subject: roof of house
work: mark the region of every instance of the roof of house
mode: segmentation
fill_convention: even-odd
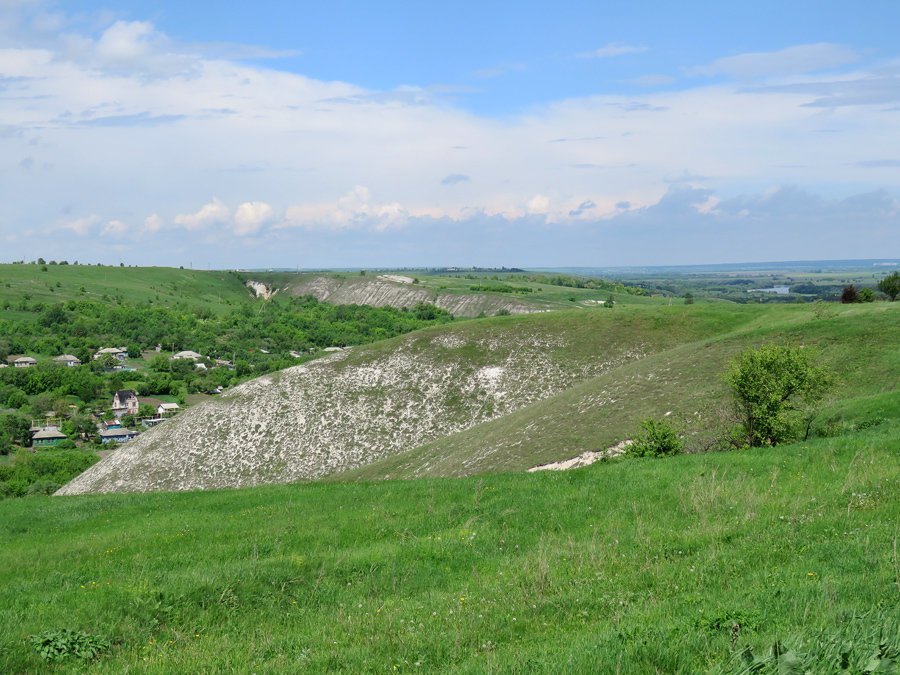
[[[121,401],[131,398],[136,398],[136,393],[132,390],[119,390],[115,392],[115,396]]]
[[[127,349],[114,347],[110,347],[104,348],[98,350],[97,354],[113,354],[127,352]]]
[[[112,438],[130,436],[135,436],[139,435],[139,432],[130,429],[122,428],[116,428],[99,431],[99,435],[103,438]]]
[[[68,437],[56,428],[48,427],[34,433],[32,440],[51,439],[64,439]]]
[[[180,407],[177,403],[173,403],[163,402],[158,407],[164,410],[173,410],[180,409]]]
[[[26,356],[16,358],[13,362],[14,363],[37,363],[36,359]]]
[[[73,355],[68,354],[64,354],[54,358],[54,361],[65,362],[72,362],[76,361],[80,363],[80,359]]]
[[[179,359],[194,359],[203,358],[201,354],[190,350],[185,350],[174,354],[172,358]]]

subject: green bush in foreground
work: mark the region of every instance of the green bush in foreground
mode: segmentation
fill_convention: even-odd
[[[61,662],[71,658],[76,658],[82,660],[93,660],[109,649],[109,641],[102,637],[68,629],[46,631],[30,637],[31,644],[43,660],[53,663]]]
[[[675,455],[682,452],[684,445],[682,440],[677,433],[667,422],[650,419],[645,419],[641,425],[643,432],[637,436],[628,448],[628,455],[636,457],[659,457]]]

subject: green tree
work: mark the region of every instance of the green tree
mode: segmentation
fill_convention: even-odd
[[[692,293],[689,292],[684,295],[684,304],[689,305],[694,304],[694,297]]]
[[[868,302],[874,302],[876,298],[876,295],[873,289],[866,287],[864,287],[859,290],[858,297],[859,302],[867,303]]]
[[[817,403],[821,401],[833,381],[833,377],[827,370],[814,364],[810,350],[799,347],[767,345],[759,348],[745,350],[732,363],[728,377],[740,423],[741,438],[751,447],[772,446],[794,439],[805,422],[805,436],[808,434]]]
[[[895,301],[898,295],[900,295],[900,272],[893,272],[893,273],[885,277],[878,282],[878,289],[889,297],[891,301]]]

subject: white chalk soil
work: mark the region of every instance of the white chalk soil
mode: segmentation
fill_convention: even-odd
[[[592,451],[587,451],[573,458],[567,460],[540,465],[533,467],[526,471],[533,472],[549,470],[557,471],[573,469],[588,466],[604,458],[611,458],[623,456],[628,446],[632,444],[633,440],[625,440],[604,450]]]

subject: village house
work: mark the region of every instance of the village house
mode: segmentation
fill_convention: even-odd
[[[120,443],[124,443],[133,439],[139,435],[139,431],[123,428],[109,428],[99,432],[100,439],[102,444],[107,444],[113,442]]]
[[[75,356],[67,354],[63,354],[54,358],[54,362],[69,367],[73,367],[81,365],[82,361]]]
[[[195,361],[204,357],[196,352],[188,350],[184,350],[186,351],[181,351],[175,354],[171,357],[174,360],[193,360]]]
[[[13,366],[16,368],[26,368],[31,367],[37,364],[36,359],[27,356],[23,356],[17,358],[13,360]]]
[[[61,432],[57,427],[46,427],[32,433],[32,447],[43,447],[54,446],[67,439],[67,436]]]
[[[95,360],[99,359],[106,355],[109,355],[119,361],[127,360],[128,354],[127,348],[108,347],[99,350],[92,356]]]
[[[111,407],[113,414],[117,419],[125,415],[135,415],[138,413],[139,405],[138,399],[135,392],[131,390],[120,390],[115,392]]]
[[[174,414],[181,408],[177,403],[173,403],[163,402],[157,408],[157,415],[162,417]]]

